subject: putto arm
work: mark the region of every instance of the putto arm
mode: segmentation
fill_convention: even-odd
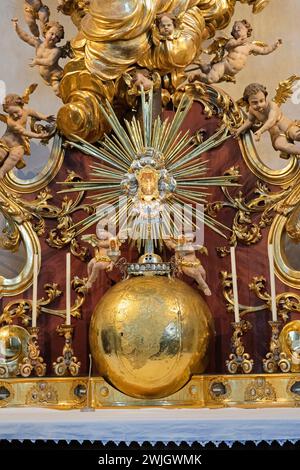
[[[17,18],[13,18],[12,20],[14,28],[16,32],[20,39],[21,39],[25,42],[33,47],[38,47],[41,41],[37,38],[25,32],[18,24],[18,20]]]
[[[282,44],[282,40],[280,39],[278,39],[274,44],[270,45],[263,45],[259,43],[253,43],[251,51],[253,55],[267,55],[273,52]]]

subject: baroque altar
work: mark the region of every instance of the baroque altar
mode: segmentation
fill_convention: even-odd
[[[235,16],[239,3],[258,15],[272,7],[272,0],[109,0],[57,0],[55,12],[41,1],[24,0],[22,16],[12,18],[11,26],[18,48],[34,47],[31,76],[41,81],[60,103],[56,114],[29,104],[40,91],[36,82],[24,83],[23,90],[7,90],[2,99],[4,132],[0,140],[0,211],[3,228],[0,237],[3,267],[0,271],[0,406],[39,406],[62,409],[116,407],[120,406],[241,407],[249,408],[299,406],[300,394],[300,323],[297,316],[300,310],[300,268],[296,257],[299,238],[299,185],[300,123],[284,111],[300,80],[296,73],[278,77],[277,89],[271,90],[258,64],[272,67],[272,59],[285,45],[284,38],[271,37],[268,43],[261,41],[248,20]],[[223,85],[237,86],[241,73],[254,65],[257,69],[257,82],[248,83],[238,100],[230,96]],[[25,174],[34,144],[39,151],[50,149],[46,164],[35,176]],[[280,162],[277,170],[264,164],[259,148],[261,140],[267,140],[272,157]],[[66,41],[60,18],[72,23],[76,33]]]

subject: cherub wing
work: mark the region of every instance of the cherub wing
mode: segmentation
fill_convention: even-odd
[[[212,42],[208,48],[203,51],[207,54],[211,55],[215,54],[211,62],[212,64],[222,61],[226,51],[225,47],[229,39],[225,37],[219,37]]]
[[[276,93],[274,98],[273,99],[273,100],[279,107],[283,104],[289,99],[293,92],[293,86],[296,81],[300,80],[300,76],[294,75],[290,76],[287,80],[281,81],[276,89]]]
[[[94,247],[97,247],[99,241],[96,235],[94,234],[86,234],[88,235],[84,235],[81,237],[82,241],[84,241],[90,244]]]
[[[254,45],[262,48],[267,46],[267,44],[261,41],[253,41],[252,44]],[[256,55],[260,55],[257,52],[253,51],[251,51],[251,54]]]
[[[24,102],[24,103],[28,104],[29,103],[30,95],[35,91],[39,84],[33,83],[25,90],[22,97]]]
[[[72,49],[70,41],[67,41],[67,42],[64,46],[60,47],[61,53],[61,57],[63,58],[67,58],[67,57],[71,58],[71,59],[75,57],[73,49]]]
[[[1,113],[0,114],[0,121],[6,124],[7,124],[7,116]]]

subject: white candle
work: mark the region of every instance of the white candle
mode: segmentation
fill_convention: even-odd
[[[240,322],[239,311],[238,291],[237,284],[236,263],[235,254],[235,249],[234,247],[230,247],[231,262],[232,276],[233,291],[234,311],[234,318],[236,323]]]
[[[38,268],[38,255],[34,253],[33,258],[33,285],[32,306],[32,327],[36,328],[37,320],[37,288]]]
[[[71,257],[70,253],[67,253],[66,258],[66,325],[71,325]]]
[[[274,262],[274,258],[273,245],[269,243],[268,247],[269,267],[270,278],[271,294],[271,301],[272,319],[273,321],[277,321],[277,316],[276,295],[275,281]]]

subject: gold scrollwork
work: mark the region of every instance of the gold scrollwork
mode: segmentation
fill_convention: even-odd
[[[258,180],[254,189],[254,196],[247,202],[241,190],[234,196],[231,195],[229,189],[224,187],[222,189],[223,193],[226,197],[226,201],[216,201],[208,205],[207,212],[214,218],[220,210],[225,207],[230,207],[236,210],[232,225],[232,235],[229,241],[230,245],[235,245],[239,242],[248,246],[257,243],[262,237],[262,229],[270,226],[277,211],[282,210],[283,201],[286,200],[293,190],[294,186],[283,189],[277,192],[270,192],[269,188]],[[223,174],[237,177],[239,174],[238,167],[232,167]],[[228,248],[224,247],[218,247],[217,252],[221,258],[230,253]],[[261,214],[259,222],[252,222],[252,216],[256,216],[260,213]]]
[[[31,320],[32,300],[19,299],[19,300],[9,302],[4,308],[0,318],[0,323],[11,324],[15,318],[21,318],[23,324],[27,326]],[[48,297],[39,299],[37,303],[37,314],[44,313],[50,314],[65,319],[66,314],[65,310],[50,309],[47,306],[62,294],[62,291],[58,290],[58,284],[45,284],[44,288]],[[71,308],[71,315],[75,318],[81,318],[81,309],[86,297],[86,279],[81,279],[75,276],[71,283],[73,288],[76,293],[74,304]]]
[[[249,284],[250,289],[263,303],[254,307],[239,304],[240,316],[242,319],[246,314],[271,309],[271,296],[266,289],[266,279],[262,276],[255,276]],[[285,292],[276,295],[276,302],[278,315],[285,323],[289,317],[289,314],[293,312],[300,312],[300,295],[292,292]],[[231,274],[222,270],[221,275],[222,281],[223,295],[226,301],[226,308],[229,313],[233,313],[233,297],[232,278]]]
[[[50,203],[53,198],[51,190],[46,187],[38,193],[34,200],[25,199],[16,194],[14,199],[20,208],[25,213],[32,225],[32,229],[40,236],[45,233],[46,224],[46,220],[51,219],[57,220],[57,226],[50,230],[48,237],[46,241],[51,247],[60,249],[70,244],[70,248],[73,255],[79,258],[83,261],[86,261],[88,257],[88,249],[80,245],[76,239],[76,228],[71,215],[81,210],[89,214],[95,210],[89,204],[81,204],[84,197],[84,191],[79,192],[74,200],[64,197],[60,207]],[[81,179],[75,172],[69,170],[65,183],[75,182]],[[11,236],[9,237],[14,240],[12,230],[10,230]],[[5,242],[9,247],[10,238]]]
[[[84,304],[87,292],[86,285],[86,279],[80,279],[79,277],[75,276],[71,282],[71,285],[76,294],[76,297],[73,306],[71,306],[71,315],[75,318],[81,318],[81,309],[83,304]],[[46,307],[42,307],[41,310],[42,312],[54,315],[64,319],[66,318],[66,311],[62,310],[50,309]]]
[[[249,402],[258,401],[271,401],[276,402],[276,392],[274,388],[271,383],[267,382],[265,379],[260,377],[254,380],[247,386],[245,391],[244,400]]]
[[[215,88],[214,86],[197,83],[191,83],[193,84],[186,85],[184,90],[187,95],[197,102],[200,102],[204,108],[204,112],[207,116],[209,118],[213,116],[218,116],[226,127],[230,129],[238,128],[243,122],[243,115],[240,109],[237,105],[227,93],[220,89]],[[176,91],[172,98],[174,106],[177,107],[182,97],[183,91]]]
[[[28,326],[31,320],[32,300],[26,299],[12,301],[6,304],[4,308],[0,317],[0,324],[12,324],[15,319],[20,318],[23,325]],[[58,288],[58,284],[45,284],[44,287],[47,297],[46,298],[42,298],[37,301],[37,315],[44,311],[46,305],[48,305],[61,295],[62,293]]]
[[[41,406],[54,405],[58,403],[58,392],[56,388],[48,383],[44,381],[40,381],[33,386],[27,393],[25,401],[26,405],[36,405]]]

